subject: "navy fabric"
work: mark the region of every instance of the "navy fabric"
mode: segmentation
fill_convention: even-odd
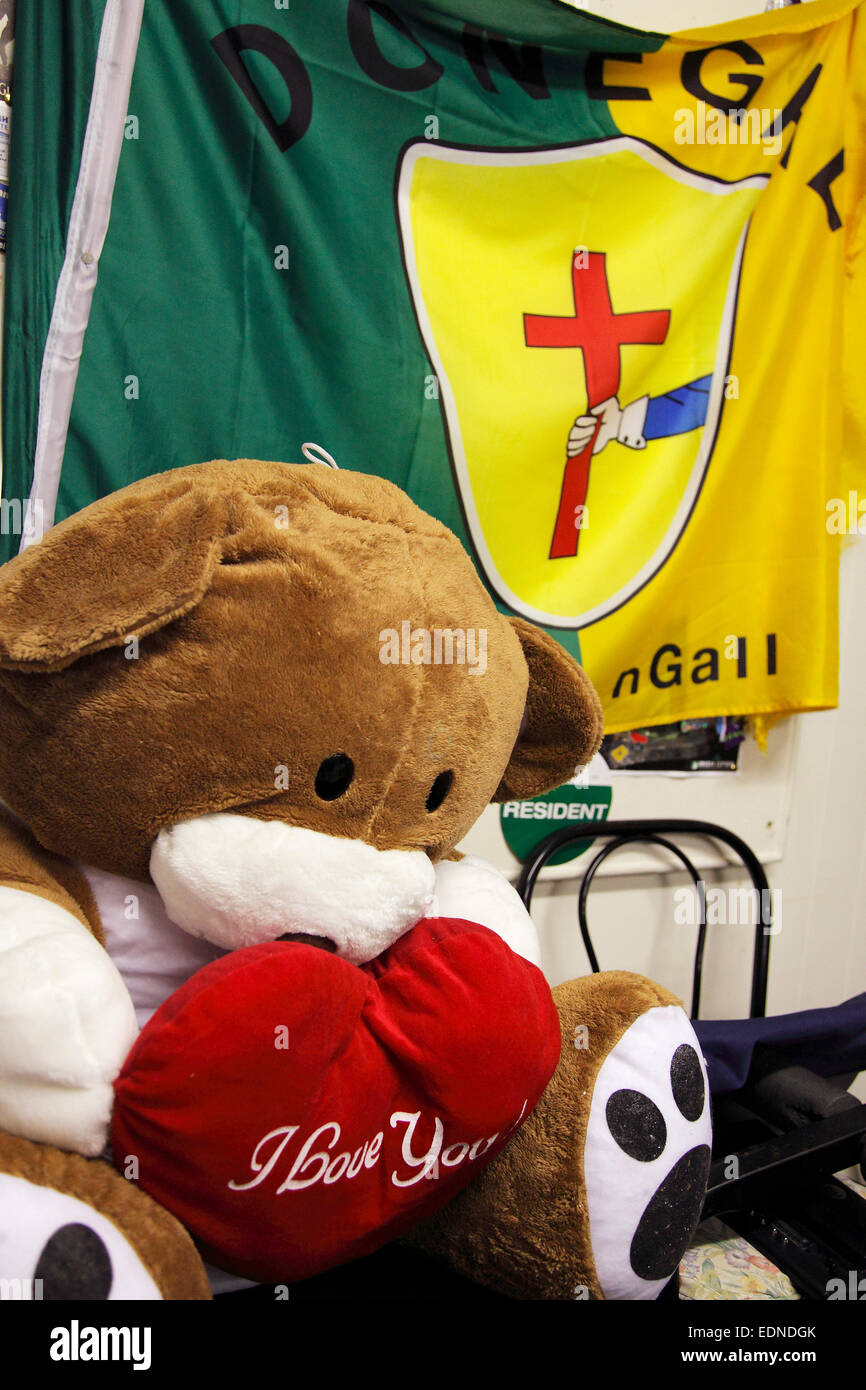
[[[711,1091],[718,1096],[739,1089],[745,1084],[756,1045],[777,1046],[798,1063],[825,1077],[866,1070],[866,992],[835,1007],[816,1009],[772,1017],[740,1020],[697,1020],[693,1024],[706,1060]]]

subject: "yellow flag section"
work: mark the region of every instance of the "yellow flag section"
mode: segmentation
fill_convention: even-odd
[[[863,237],[862,89],[866,66],[860,7],[816,2],[786,21],[778,14],[668,40],[657,53],[603,61],[601,91],[621,135],[551,149],[485,150],[418,141],[404,151],[396,189],[404,257],[419,326],[437,374],[456,481],[476,554],[490,586],[511,609],[546,626],[579,630],[582,660],[603,698],[607,731],[710,714],[770,715],[836,703],[838,526],[828,528],[828,505],[864,485],[863,420],[856,399],[864,377],[862,278],[858,256]]]
[[[492,586],[515,611],[543,624],[582,628],[623,606],[663,567],[684,529],[704,478],[723,401],[743,234],[767,175],[731,185],[688,172],[643,142],[617,137],[561,150],[518,153],[468,151],[418,142],[404,162],[414,279],[429,349],[437,367],[453,457],[473,541]],[[567,472],[569,435],[576,417],[618,393],[623,401],[655,396],[709,374],[707,427],[660,439],[653,448],[608,450],[587,460],[587,479],[566,517],[571,553],[550,557]],[[647,233],[635,235],[636,207],[647,210]]]

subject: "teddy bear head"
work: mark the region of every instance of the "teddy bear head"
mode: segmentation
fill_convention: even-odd
[[[154,475],[96,502],[59,524],[0,571],[0,797],[47,849],[104,871],[155,882],[174,922],[226,948],[308,932],[351,960],[370,959],[421,915],[431,900],[433,865],[451,852],[490,801],[530,796],[568,779],[596,751],[601,733],[600,703],[582,669],[543,631],[497,611],[457,538],[386,480],[316,465],[219,460]]]

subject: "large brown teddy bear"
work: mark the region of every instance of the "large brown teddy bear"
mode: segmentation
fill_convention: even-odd
[[[385,480],[325,467],[239,460],[182,468],[140,481],[70,517],[0,571],[0,882],[0,1169],[0,1277],[47,1280],[45,1297],[208,1297],[207,1283],[185,1227],[214,1264],[251,1278],[297,1279],[402,1235],[498,1291],[524,1298],[655,1298],[672,1272],[699,1216],[709,1157],[709,1108],[703,1059],[679,1001],[646,979],[618,972],[572,981],[548,992],[533,926],[512,888],[491,868],[454,850],[489,801],[527,798],[568,780],[597,751],[603,722],[597,696],[579,666],[542,630],[498,613],[456,538]],[[240,1113],[261,1116],[255,1144],[235,1150],[218,1180],[220,1145],[235,1145]],[[372,1116],[350,1133],[359,1104]]]

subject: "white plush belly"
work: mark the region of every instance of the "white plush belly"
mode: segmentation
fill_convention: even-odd
[[[139,1027],[143,1026],[162,1003],[197,971],[227,953],[209,942],[189,936],[170,921],[155,886],[78,864],[93,893],[105,933],[106,948],[125,982],[135,1006]]]

